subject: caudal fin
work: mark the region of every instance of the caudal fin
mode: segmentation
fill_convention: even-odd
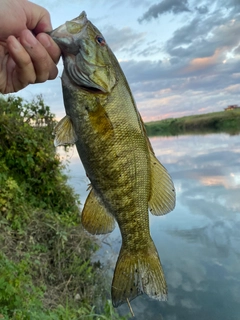
[[[128,251],[123,247],[120,252],[118,260],[115,269],[112,285],[112,302],[114,307],[118,306],[131,300],[145,292],[150,297],[159,300],[167,300],[167,287],[163,271],[158,254],[153,241],[151,241],[150,246],[143,250],[133,253]]]

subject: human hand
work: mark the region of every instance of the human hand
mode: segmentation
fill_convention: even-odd
[[[32,83],[38,83],[55,78],[58,72],[56,65],[59,59],[61,53],[59,48],[53,40],[45,32],[52,30],[49,13],[43,8],[26,0],[0,0],[1,7],[0,16],[0,93],[6,93],[15,92],[20,90]]]

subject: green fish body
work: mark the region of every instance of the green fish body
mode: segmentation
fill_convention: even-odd
[[[159,300],[166,300],[167,287],[159,257],[157,251],[150,235],[148,208],[153,215],[164,215],[175,207],[175,190],[170,176],[155,156],[145,131],[143,123],[137,109],[129,86],[117,60],[100,32],[87,18],[84,11],[79,17],[68,22],[53,31],[51,35],[61,49],[64,63],[64,69],[62,77],[62,85],[66,116],[58,123],[56,130],[55,145],[62,145],[75,142],[80,157],[91,183],[91,189],[82,212],[82,223],[86,230],[93,234],[102,234],[111,232],[114,228],[117,220],[122,236],[122,245],[115,269],[112,285],[112,302],[115,307],[130,300],[143,293]]]

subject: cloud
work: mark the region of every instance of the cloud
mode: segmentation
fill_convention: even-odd
[[[137,7],[149,4],[147,0],[140,0],[142,1],[136,0],[121,0],[123,1],[115,0],[111,0],[111,2],[107,0],[105,0],[103,4],[103,6],[106,6],[111,4],[110,8],[112,9],[116,8],[125,4],[129,5],[129,4],[133,7]]]
[[[157,18],[161,15],[166,13],[170,13],[177,14],[184,12],[190,12],[189,8],[188,7],[188,0],[163,0],[163,1],[157,4],[152,5],[147,12],[145,12],[143,16],[137,21],[141,22],[144,20],[150,21],[153,18]]]
[[[230,93],[235,94],[239,94],[240,90],[240,85],[239,83],[232,85],[231,85],[224,89]]]
[[[237,11],[240,7],[240,4],[238,0],[220,0],[219,3],[219,5],[223,4],[227,7],[225,8],[232,9],[237,13],[236,9]]]
[[[223,38],[221,42],[216,42],[214,38],[218,36],[218,30],[213,27],[223,24],[222,18],[218,18],[218,21],[209,21],[209,17],[205,19],[198,17],[194,17],[189,24],[183,26],[175,31],[173,35],[166,43],[165,50],[170,56],[174,56],[183,58],[187,58],[204,57],[211,56],[215,51],[224,41],[229,41]]]
[[[207,6],[205,4],[204,6],[200,6],[195,8],[200,14],[205,14],[209,12],[209,10]]]
[[[138,56],[140,56],[147,57],[155,54],[159,52],[162,49],[159,46],[155,45],[149,45],[149,46],[142,50],[138,52]]]
[[[209,70],[210,67],[215,65],[219,63],[222,63],[225,57],[225,53],[223,50],[217,49],[212,56],[199,58],[192,59],[189,64],[184,70],[183,72],[191,73],[200,70],[204,70],[204,72],[207,68]]]
[[[238,47],[234,49],[233,53],[236,55],[240,55],[240,44]]]
[[[157,40],[151,40],[147,42],[148,38],[148,32],[141,32],[137,31],[130,27],[126,27],[118,28],[112,25],[111,26],[107,25],[109,26],[104,26],[100,29],[104,30],[103,34],[106,39],[109,46],[114,53],[121,53],[121,57],[127,57],[135,55],[135,56],[140,57],[148,58],[154,55],[158,55],[162,50],[161,46],[159,45]]]
[[[165,49],[168,54],[172,57],[180,57],[185,59],[207,57],[211,56],[218,50],[224,49],[229,52],[235,49],[239,46],[239,35],[240,25],[239,16],[237,19],[235,12],[233,13],[230,9],[219,9],[210,11],[209,13],[203,16],[194,15],[193,18],[174,32],[172,37],[166,42]]]
[[[141,32],[135,32],[132,28],[128,27],[124,27],[120,29],[119,29],[113,26],[108,26],[102,29],[104,29],[104,36],[106,39],[113,52],[122,51],[131,51],[135,50],[144,42],[144,38],[146,34],[147,33]]]

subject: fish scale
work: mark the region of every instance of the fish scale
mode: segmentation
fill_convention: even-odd
[[[137,110],[130,88],[117,60],[100,32],[87,18],[85,11],[80,16],[54,30],[51,35],[61,49],[64,65],[62,80],[63,94],[66,113],[66,117],[60,121],[56,128],[55,145],[63,145],[69,143],[75,143],[80,157],[91,183],[91,189],[84,205],[81,218],[85,229],[94,234],[108,233],[112,231],[117,220],[122,238],[122,245],[116,265],[112,285],[112,302],[115,307],[134,298],[140,294],[145,293],[151,297],[160,300],[166,300],[167,286],[158,254],[150,235],[148,208],[154,215],[164,215],[175,207],[175,191],[171,178],[165,169],[156,158],[148,138],[140,115]]]

